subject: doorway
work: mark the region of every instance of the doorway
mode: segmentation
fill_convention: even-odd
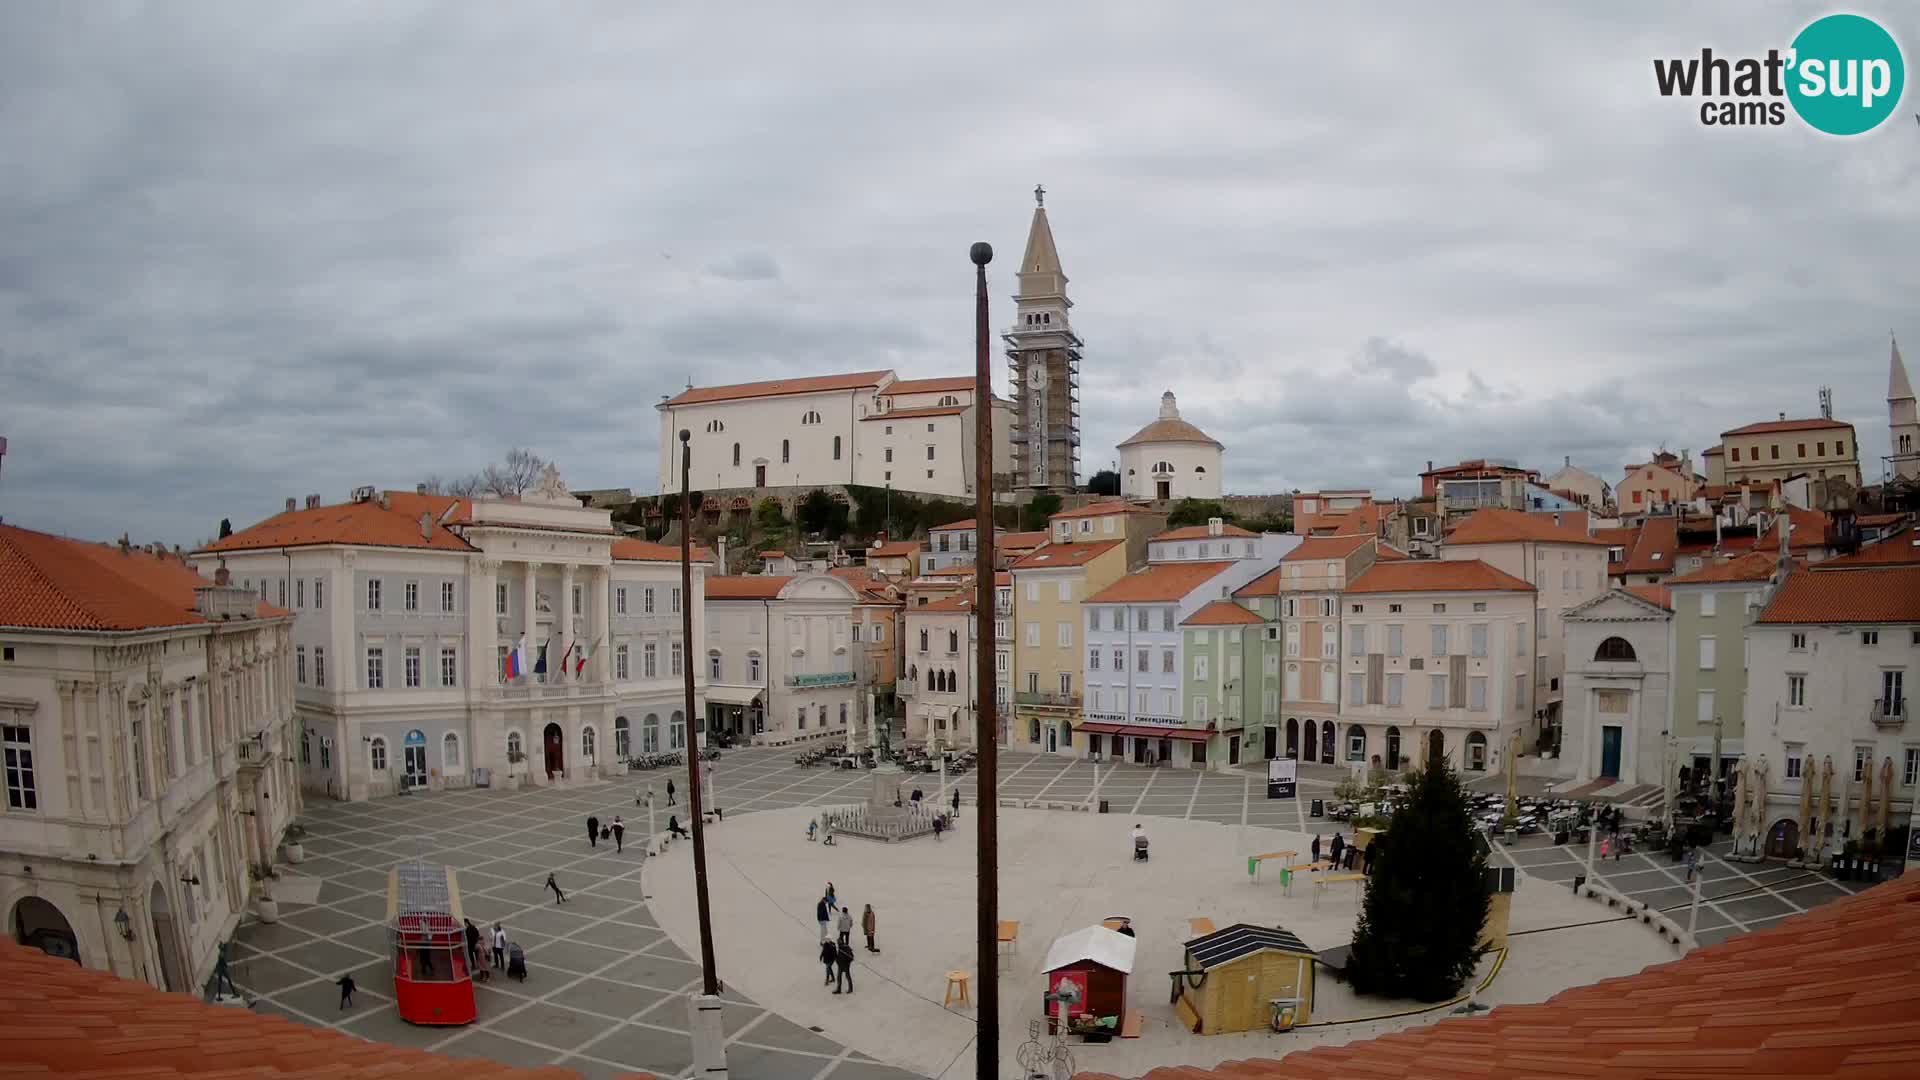
[[[1045,733],[1046,749],[1049,753],[1057,750],[1058,742],[1057,738],[1058,734],[1057,729],[1049,724]]]
[[[1429,759],[1445,760],[1444,739],[1443,733],[1439,730],[1433,730],[1428,737],[1428,753]]]
[[[549,723],[545,728],[543,734],[544,764],[547,780],[552,781],[558,773],[564,775],[564,736],[558,723]]]
[[[1273,760],[1277,755],[1278,729],[1272,726],[1264,728],[1264,759]]]
[[[1386,736],[1385,768],[1391,772],[1398,772],[1401,767],[1401,733],[1397,727],[1388,727]]]
[[[1782,819],[1773,826],[1768,835],[1765,854],[1770,857],[1785,859],[1799,857],[1799,843],[1798,822],[1792,819]]]
[[[167,894],[159,881],[155,881],[150,891],[149,904],[152,915],[152,929],[156,949],[159,955],[163,990],[181,992],[189,989],[187,978],[180,966],[177,948],[175,920]]]
[[[755,472],[754,486],[758,488],[764,488],[766,485],[766,474],[767,466],[763,464],[757,464],[754,466]]]
[[[1335,747],[1336,733],[1335,724],[1331,721],[1324,721],[1321,726],[1321,760],[1326,763],[1334,763],[1336,759],[1336,751]]]
[[[1160,480],[1156,482],[1156,499],[1160,501],[1167,501],[1171,499],[1171,485],[1169,480]]]
[[[425,737],[422,731],[415,729],[405,736],[403,751],[403,760],[404,768],[402,782],[405,789],[425,787],[427,782],[427,767]]]
[[[1300,755],[1299,750],[1299,721],[1295,718],[1289,718],[1287,722],[1286,747],[1286,756],[1291,759],[1298,759]]]
[[[36,948],[54,957],[80,962],[77,937],[64,916],[56,906],[41,897],[28,896],[21,899],[15,907],[11,923],[15,942],[30,948]]]
[[[1229,737],[1228,750],[1228,763],[1230,766],[1239,764],[1240,760],[1240,736],[1234,735]]]
[[[1600,777],[1616,781],[1620,778],[1620,774],[1623,728],[1616,725],[1604,725],[1602,729],[1602,739]]]
[[[1146,753],[1147,739],[1136,736],[1133,740],[1133,761],[1137,764],[1144,764],[1146,761]]]

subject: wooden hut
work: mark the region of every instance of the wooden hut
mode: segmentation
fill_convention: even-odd
[[[1191,940],[1185,943],[1186,970],[1173,974],[1178,983],[1177,1014],[1189,1030],[1202,1035],[1267,1028],[1274,1021],[1274,1002],[1292,1003],[1287,1027],[1309,1021],[1314,993],[1315,954],[1301,939],[1284,929],[1240,923]]]
[[[1046,993],[1050,995],[1060,991],[1062,982],[1070,981],[1079,989],[1079,1001],[1068,1010],[1070,1025],[1084,1016],[1096,1020],[1111,1019],[1116,1029],[1126,1015],[1127,979],[1134,965],[1137,938],[1097,925],[1061,936],[1049,948],[1043,968],[1046,979]],[[1043,999],[1042,1006],[1053,1027],[1054,1011]]]

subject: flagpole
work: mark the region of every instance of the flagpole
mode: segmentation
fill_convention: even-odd
[[[721,1021],[720,983],[717,977],[709,898],[703,811],[703,787],[700,776],[701,760],[696,737],[687,748],[689,803],[703,991],[690,1002],[690,1028],[697,1074],[712,1080],[725,1080],[727,1074],[724,1028]],[[693,616],[694,596],[691,579],[690,431],[680,430],[680,508],[681,523],[680,556],[682,587],[682,632],[688,662],[683,664],[684,705],[688,732],[694,731],[696,700],[693,656]]]
[[[970,259],[976,267],[976,362],[974,400],[976,531],[975,609],[976,659],[975,735],[977,754],[977,947],[979,975],[975,1073],[977,1080],[996,1080],[999,1076],[997,798],[997,740],[995,644],[993,608],[995,598],[992,409],[993,405],[989,339],[989,306],[985,268],[993,256],[990,245],[982,241],[971,246]]]

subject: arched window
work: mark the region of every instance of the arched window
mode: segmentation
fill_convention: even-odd
[[[949,638],[948,651],[957,653],[959,649],[959,638],[957,630],[949,630]]]
[[[839,725],[844,729],[848,723],[848,707],[847,703],[843,702],[839,706]]]
[[[677,750],[685,748],[687,735],[685,718],[683,713],[679,711],[671,713],[669,735],[669,750]]]
[[[616,716],[614,723],[615,753],[616,757],[624,759],[630,756],[630,730],[628,718],[624,716]]]
[[[370,766],[373,771],[380,772],[386,771],[388,767],[387,752],[387,745],[384,738],[377,736],[372,738],[369,747],[369,756]]]
[[[1347,749],[1346,758],[1350,761],[1364,761],[1366,757],[1366,737],[1364,728],[1359,725],[1350,725],[1347,734]]]
[[[924,653],[929,650],[930,633],[929,629],[922,627],[919,632],[919,650]]]
[[[1174,467],[1168,462],[1164,461],[1160,461],[1155,463],[1152,469],[1154,473],[1170,473],[1174,472]]]
[[[732,446],[732,465],[737,468],[741,463],[741,444],[736,442]]]
[[[782,464],[790,463],[790,440],[783,439],[781,444]]]
[[[581,751],[583,759],[591,763],[597,761],[596,750],[597,741],[595,729],[590,726],[584,726],[581,732]]]
[[[1072,746],[1073,726],[1070,721],[1061,721],[1060,736],[1061,746],[1069,748]]]
[[[718,419],[710,421],[706,428],[707,432],[712,433],[717,433],[725,431],[725,424]]]
[[[642,752],[647,753],[654,753],[660,750],[660,722],[657,714],[650,714],[645,715],[642,724]]]
[[[1466,742],[1467,750],[1467,768],[1478,771],[1486,770],[1487,756],[1487,740],[1484,734],[1479,732],[1473,732],[1468,735]]]
[[[1030,718],[1030,743],[1038,744],[1041,740],[1041,728],[1040,721],[1036,718]]]
[[[842,452],[842,440],[840,435],[833,436],[832,453],[833,460],[841,460]]]
[[[457,734],[450,732],[443,736],[443,772],[449,775],[462,768],[462,756],[460,742]]]
[[[1204,474],[1206,471],[1203,466],[1196,466],[1194,470],[1196,474]]]
[[[815,425],[821,423],[821,415],[816,411],[810,411],[804,412],[801,422],[804,425]]]
[[[1602,641],[1598,647],[1594,657],[1595,661],[1636,661],[1637,656],[1631,644],[1621,637],[1613,636]]]

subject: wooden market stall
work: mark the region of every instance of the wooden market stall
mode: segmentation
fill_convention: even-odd
[[[1116,1034],[1126,1015],[1127,981],[1135,962],[1136,938],[1096,924],[1062,936],[1050,946],[1043,967],[1048,997],[1060,994],[1064,987],[1071,986],[1077,1001],[1066,1010],[1070,1030],[1097,1025]],[[1048,1016],[1049,1030],[1056,1028],[1055,1010],[1043,997],[1042,1010]]]
[[[1241,923],[1190,940],[1185,944],[1186,970],[1174,973],[1177,1015],[1190,1030],[1202,1035],[1274,1027],[1277,1031],[1309,1021],[1313,1001],[1315,954],[1301,939],[1282,928]]]
[[[387,923],[394,960],[394,993],[399,1015],[410,1023],[428,1025],[462,1025],[476,1020],[477,1011],[456,874],[449,868],[416,859],[390,869]]]

